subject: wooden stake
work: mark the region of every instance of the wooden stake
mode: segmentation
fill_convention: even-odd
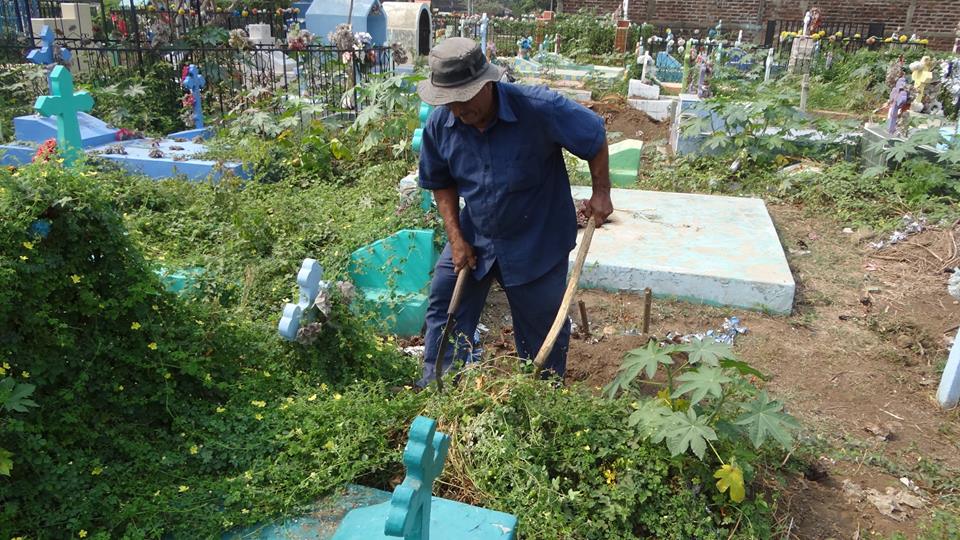
[[[652,302],[652,290],[649,288],[644,288],[644,304],[643,321],[642,332],[644,335],[648,335],[650,326]]]
[[[584,338],[589,338],[591,334],[590,333],[590,327],[585,304],[583,300],[579,300],[578,303],[583,331]]]

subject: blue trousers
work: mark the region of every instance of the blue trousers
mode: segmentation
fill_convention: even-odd
[[[547,273],[531,282],[511,287],[504,287],[511,310],[517,355],[522,358],[533,358],[538,352],[558,312],[565,289],[568,266],[567,260],[563,259]],[[432,282],[426,319],[425,352],[422,378],[415,384],[424,388],[434,380],[438,349],[447,319],[447,313],[456,280],[450,245],[447,243],[436,265]],[[459,307],[454,317],[454,327],[447,345],[443,367],[445,373],[456,361],[466,363],[471,357],[473,337],[494,278],[503,286],[499,265],[495,264],[480,281],[469,276],[464,287]],[[543,368],[543,374],[564,376],[571,322],[567,319]]]

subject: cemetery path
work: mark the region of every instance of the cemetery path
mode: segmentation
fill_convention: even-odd
[[[927,249],[905,246],[879,252],[864,246],[865,234],[846,234],[829,218],[810,216],[795,206],[768,206],[782,240],[798,287],[794,313],[787,317],[659,300],[654,302],[651,332],[660,337],[668,332],[693,333],[720,327],[725,317],[737,315],[750,331],[736,341],[737,354],[771,377],[766,386],[803,422],[808,455],[796,455],[813,470],[827,473],[792,477],[785,488],[771,482],[770,489],[779,493],[782,525],[794,538],[815,539],[864,537],[869,530],[885,537],[897,531],[914,538],[921,519],[937,507],[939,498],[960,491],[960,411],[941,411],[935,400],[938,371],[948,352],[945,337],[954,333],[960,317],[960,305],[946,293],[946,275],[939,268],[950,258],[952,237],[942,231],[928,231],[910,239]],[[587,304],[593,337],[604,336],[598,342],[573,339],[568,360],[568,382],[581,382],[597,391],[613,378],[625,352],[642,344],[639,336],[629,334],[642,325],[643,301],[639,295],[581,291],[577,296]],[[927,504],[900,521],[881,515],[871,503],[844,490],[844,480],[883,492],[887,487],[904,488],[899,479],[906,476],[926,494]],[[482,321],[491,329],[488,339],[506,353],[511,345],[509,312],[503,292],[494,291]],[[579,321],[575,305],[570,316]]]

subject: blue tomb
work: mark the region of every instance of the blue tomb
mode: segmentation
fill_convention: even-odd
[[[322,40],[326,40],[328,34],[334,31],[337,25],[347,23],[348,15],[351,3],[353,7],[351,22],[353,32],[366,32],[370,34],[375,45],[384,45],[387,40],[387,22],[386,15],[380,0],[320,0],[312,2],[305,15],[306,29],[316,35]]]

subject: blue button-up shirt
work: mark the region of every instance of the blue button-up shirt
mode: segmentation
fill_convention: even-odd
[[[606,139],[603,120],[587,108],[547,88],[495,82],[499,111],[493,124],[483,132],[456,119],[447,107],[437,107],[430,116],[424,129],[419,164],[419,186],[431,190],[456,187],[466,206],[460,215],[461,230],[465,240],[474,247],[477,257],[476,278],[481,279],[498,261],[505,286],[516,286],[535,280],[566,258],[576,244],[576,217],[569,181],[562,154],[564,148],[581,159],[589,160],[596,156]]]

